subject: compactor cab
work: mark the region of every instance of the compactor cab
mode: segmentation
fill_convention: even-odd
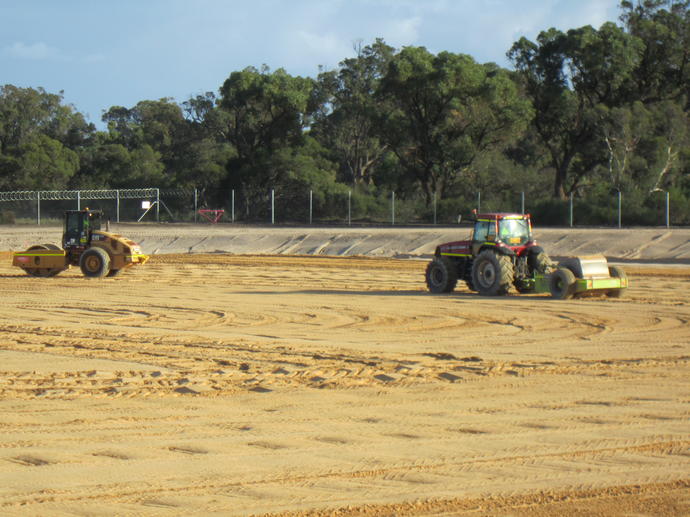
[[[133,265],[144,264],[149,257],[143,254],[138,244],[120,235],[101,230],[101,220],[104,214],[99,210],[71,210],[65,212],[64,227],[62,239],[62,248],[52,244],[33,245],[23,252],[14,253],[13,265],[20,267],[30,276],[47,277],[54,276],[74,265],[79,266],[83,274],[88,277],[114,276]]]
[[[62,245],[66,250],[76,247],[87,247],[91,244],[92,232],[101,229],[101,224],[102,212],[99,210],[85,210],[71,210],[65,212],[65,220]]]

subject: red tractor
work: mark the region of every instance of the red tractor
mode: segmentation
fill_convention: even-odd
[[[567,258],[558,265],[554,264],[533,238],[529,214],[499,213],[477,214],[471,239],[442,244],[436,248],[435,255],[426,270],[426,282],[430,291],[436,293],[453,292],[459,279],[465,281],[469,289],[483,295],[505,295],[514,287],[519,293],[551,293],[554,298],[564,299],[592,294],[604,294],[610,297],[620,297],[628,286],[627,277],[622,269],[616,266],[609,266],[604,256],[597,255]]]
[[[465,281],[470,290],[477,291],[483,295],[502,295],[507,293],[514,287],[520,292],[530,292],[535,290],[535,273],[546,273],[552,262],[533,238],[529,214],[487,213],[477,215],[471,239],[443,244],[436,248],[435,257],[426,269],[426,280],[429,290],[436,293],[449,292],[453,291],[459,279]]]

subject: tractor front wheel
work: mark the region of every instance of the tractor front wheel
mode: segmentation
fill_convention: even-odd
[[[436,256],[428,265],[425,274],[426,282],[429,290],[434,293],[445,293],[452,292],[456,286],[458,278],[457,269],[451,258],[440,256]]]
[[[80,259],[80,268],[85,277],[98,278],[106,276],[110,270],[110,258],[107,252],[101,248],[93,247],[86,250],[82,255]]]
[[[503,255],[499,255],[490,250],[483,250],[473,262],[472,273],[472,282],[475,288],[481,295],[488,296],[504,295],[508,293],[514,281],[514,269],[510,257]]]

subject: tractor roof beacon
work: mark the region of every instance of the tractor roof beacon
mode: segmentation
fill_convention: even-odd
[[[571,258],[556,266],[533,237],[530,215],[513,213],[484,213],[475,215],[474,227],[470,239],[442,244],[436,247],[434,259],[428,264],[425,275],[427,286],[432,293],[446,293],[454,291],[458,280],[464,281],[469,289],[485,296],[508,294],[514,288],[518,293],[549,292],[556,298],[567,298],[588,293],[603,293],[613,297],[620,296],[627,286],[627,278],[621,269],[608,265],[604,256],[579,257]],[[566,269],[570,274],[560,272]]]
[[[52,244],[42,244],[30,246],[26,251],[13,253],[13,265],[22,268],[28,275],[40,277],[52,277],[74,265],[80,267],[83,274],[88,277],[114,276],[132,266],[146,263],[149,257],[143,254],[138,244],[120,235],[101,230],[101,220],[103,213],[99,210],[70,210],[65,212],[62,248]]]

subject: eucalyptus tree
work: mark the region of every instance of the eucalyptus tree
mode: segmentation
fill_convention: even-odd
[[[525,84],[525,90],[534,107],[533,127],[541,143],[547,150],[553,175],[553,196],[562,199],[577,189],[584,177],[609,160],[610,156],[602,130],[601,107],[612,108],[626,104],[632,85],[632,74],[640,60],[642,46],[640,41],[612,23],[606,23],[598,30],[587,26],[564,33],[553,28],[540,33],[535,44],[524,37],[513,45],[508,55]]]
[[[43,88],[22,88],[7,84],[0,87],[0,189],[55,189],[64,188],[79,169],[79,153],[89,142],[95,131],[94,126],[86,122],[82,114],[77,112],[72,106],[63,104],[63,95],[47,93]]]
[[[341,61],[337,70],[321,72],[318,78],[318,91],[321,96],[320,102],[323,109],[319,112],[312,131],[316,138],[332,151],[333,158],[338,161],[342,181],[352,185],[364,184],[371,185],[374,180],[374,171],[387,149],[378,133],[376,125],[377,115],[382,109],[381,103],[376,99],[375,94],[395,51],[381,39],[377,39],[373,44],[362,47],[359,43],[355,46],[356,56]]]
[[[260,70],[250,67],[231,74],[221,87],[218,107],[220,111],[219,118],[227,142],[233,146],[234,155],[228,162],[228,173],[225,184],[230,187],[239,188],[249,204],[256,203],[269,189],[289,184],[299,173],[295,166],[301,161],[296,156],[305,154],[306,133],[313,121],[314,114],[318,107],[315,95],[315,83],[313,79],[290,75],[283,68],[272,72],[265,66]]]
[[[188,132],[194,139],[188,157],[188,169],[192,176],[204,180],[197,183],[204,187],[218,186],[225,180],[227,163],[237,155],[235,149],[228,139],[227,131],[228,125],[225,121],[227,114],[218,107],[218,98],[212,91],[193,97],[182,103],[184,115],[188,123]]]
[[[183,188],[218,186],[224,175],[225,165],[231,154],[230,146],[207,129],[205,123],[190,116],[191,105],[197,106],[201,116],[208,116],[194,98],[181,106],[168,97],[155,101],[147,100],[141,101],[131,108],[116,106],[110,108],[102,117],[108,126],[108,136],[99,140],[100,152],[91,158],[94,167],[112,171],[123,170],[117,174],[97,172],[93,174],[109,177],[109,184],[116,186],[152,186]]]
[[[641,135],[636,158],[639,163],[638,169],[647,172],[644,185],[652,191],[669,189],[678,184],[683,174],[690,174],[690,154],[687,150],[690,145],[690,0],[642,0],[634,2],[623,0],[621,6],[623,11],[621,18],[630,34],[640,39],[643,46],[642,57],[634,71],[635,99],[643,103],[649,120],[648,127]]]
[[[621,4],[622,13],[621,18],[629,34],[637,37],[643,42],[643,53],[634,74],[637,98],[646,104],[653,102],[667,100],[675,100],[681,103],[686,112],[690,110],[690,0],[639,0],[635,1],[623,0]]]
[[[501,149],[516,138],[527,125],[532,114],[528,100],[522,96],[508,72],[494,64],[478,64],[470,56],[445,52],[434,55],[422,47],[407,47],[393,57],[379,88],[380,101],[386,103],[380,122],[381,138],[395,154],[403,170],[422,188],[428,204],[435,193],[443,198],[443,192],[462,179],[481,155]]]

